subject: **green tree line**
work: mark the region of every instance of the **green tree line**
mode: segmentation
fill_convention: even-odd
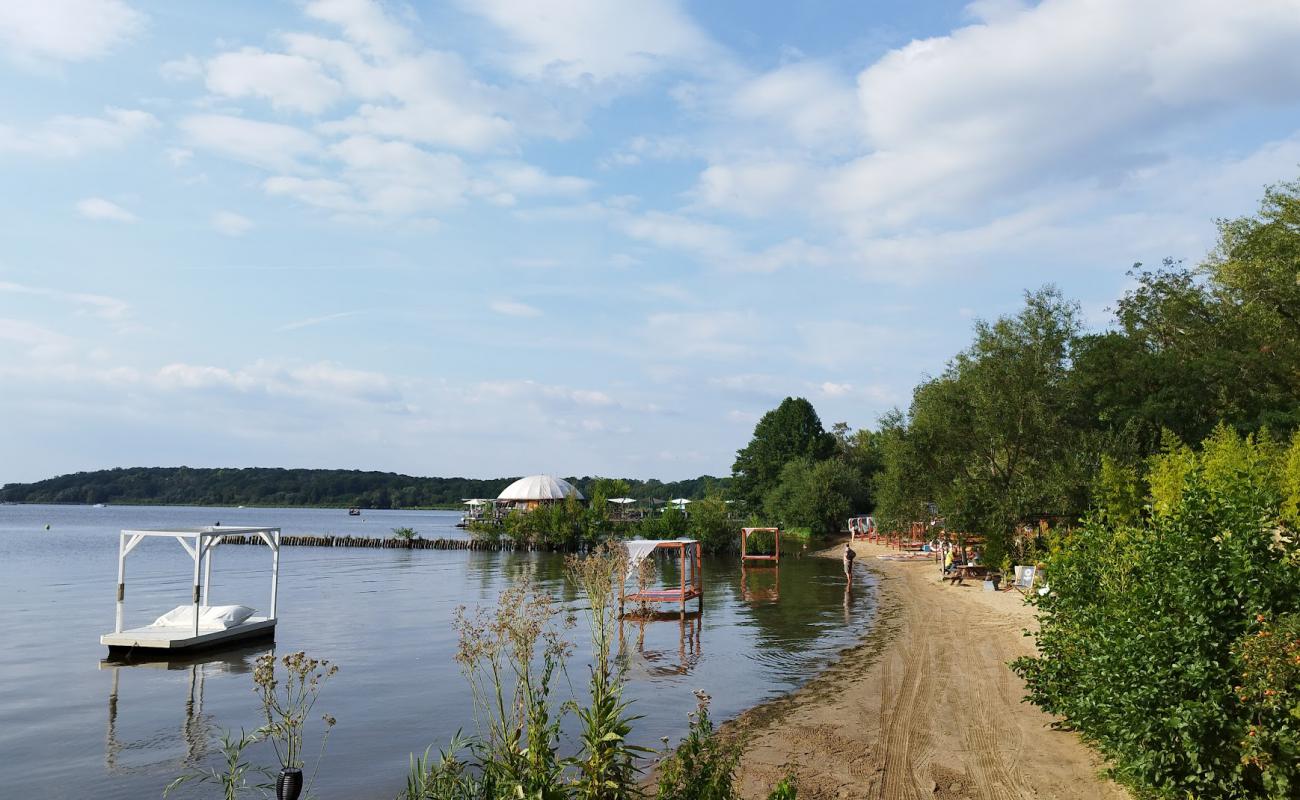
[[[191,505],[243,505],[293,507],[423,508],[457,506],[466,498],[495,498],[515,477],[488,479],[417,477],[386,472],[350,470],[260,468],[192,468],[183,466],[122,468],[68,474],[32,483],[12,483],[0,488],[0,501],[32,503],[101,503]],[[624,479],[618,483],[628,496],[640,499],[696,498],[726,488],[730,479],[705,476],[676,482]],[[568,478],[587,497],[601,479],[596,477]]]
[[[1085,332],[1078,305],[1052,286],[1028,293],[1019,313],[976,325],[972,344],[915,389],[910,406],[884,416],[877,435],[882,468],[873,481],[879,517],[890,526],[941,515],[950,529],[988,536],[990,557],[1002,556],[1020,525],[1042,518],[1079,520],[1092,504],[1103,464],[1137,470],[1160,449],[1163,436],[1171,434],[1183,442],[1199,442],[1220,424],[1244,435],[1267,430],[1284,437],[1300,426],[1300,182],[1269,187],[1256,215],[1220,221],[1218,245],[1194,268],[1170,261],[1150,271],[1138,265],[1130,272],[1135,285],[1116,304],[1113,326],[1103,332]]]

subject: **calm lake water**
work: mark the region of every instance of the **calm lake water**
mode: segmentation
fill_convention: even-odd
[[[260,709],[251,687],[251,662],[270,646],[167,665],[108,666],[98,636],[113,626],[118,530],[222,524],[280,526],[285,534],[387,535],[395,526],[411,526],[426,538],[459,536],[456,512],[384,511],[349,518],[343,510],[46,506],[0,506],[0,586],[6,641],[0,655],[0,781],[4,796],[19,798],[155,798],[184,765],[213,760],[222,729],[256,728]],[[316,795],[324,800],[394,798],[403,784],[409,753],[444,744],[459,730],[473,731],[472,710],[467,688],[454,661],[453,613],[458,606],[490,605],[511,580],[526,574],[568,604],[577,602],[563,581],[562,560],[555,555],[285,547],[282,553],[276,653],[303,650],[341,665],[339,673],[325,685],[317,709],[338,718],[317,782]],[[701,619],[627,625],[630,676],[637,743],[657,747],[661,736],[680,737],[697,688],[712,694],[714,715],[723,719],[798,686],[866,632],[874,616],[875,585],[865,573],[848,593],[837,561],[786,557],[775,580],[771,568],[742,571],[736,558],[705,559],[706,607]],[[128,559],[126,626],[145,625],[162,612],[188,601],[192,561],[174,540],[145,541]],[[270,554],[263,548],[229,546],[220,550],[213,569],[212,601],[268,608]],[[578,629],[570,674],[581,690],[589,654],[584,631]]]

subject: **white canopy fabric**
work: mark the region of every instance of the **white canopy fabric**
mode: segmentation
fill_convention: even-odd
[[[487,505],[487,501],[479,499],[471,499],[463,501],[463,504],[470,506],[480,506]]]
[[[676,498],[668,502],[676,507],[681,508],[693,501],[683,498]]]
[[[545,475],[534,475],[517,480],[500,493],[497,500],[519,501],[562,500],[572,495],[580,500],[585,498],[576,488],[566,481]]]
[[[623,544],[628,554],[628,559],[626,577],[630,578],[637,574],[639,565],[660,545],[667,541],[673,541],[688,544],[694,544],[696,540],[687,538],[673,540],[650,540],[636,539],[624,541]]]
[[[618,498],[609,498],[608,502],[614,503],[622,505],[632,504],[636,502],[635,498],[622,497]]]

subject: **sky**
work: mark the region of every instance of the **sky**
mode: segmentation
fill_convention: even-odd
[[[0,484],[113,466],[268,466],[381,469],[420,475],[609,475],[667,479],[726,473],[759,417],[787,395],[808,397],[825,423],[869,427],[970,341],[973,321],[1016,312],[1025,291],[1053,282],[1078,303],[1088,327],[1103,328],[1135,262],[1200,261],[1215,242],[1215,219],[1251,213],[1266,185],[1300,175],[1300,0],[1067,0],[979,2],[679,0],[253,0],[203,3],[133,0],[47,0],[0,5]]]

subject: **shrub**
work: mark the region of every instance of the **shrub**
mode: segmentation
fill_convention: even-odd
[[[1284,798],[1300,778],[1300,765],[1279,755],[1294,752],[1294,722],[1254,698],[1293,697],[1296,676],[1275,671],[1266,679],[1290,684],[1262,687],[1238,675],[1245,656],[1264,659],[1248,636],[1260,632],[1262,621],[1300,612],[1300,576],[1289,532],[1281,523],[1282,458],[1268,437],[1244,438],[1220,428],[1196,451],[1172,444],[1149,465],[1154,508],[1150,518],[1123,525],[1101,508],[1056,544],[1046,563],[1052,592],[1040,599],[1039,657],[1018,660],[1014,666],[1027,681],[1030,699],[1078,730],[1112,760],[1114,775],[1152,797]],[[1251,737],[1251,725],[1266,727]],[[1279,664],[1286,651],[1270,656]]]
[[[741,751],[738,746],[719,737],[708,714],[709,696],[697,690],[698,708],[691,714],[691,722],[686,736],[674,751],[666,755],[659,763],[658,800],[731,800],[737,796],[734,784],[734,773],[740,759]]]

